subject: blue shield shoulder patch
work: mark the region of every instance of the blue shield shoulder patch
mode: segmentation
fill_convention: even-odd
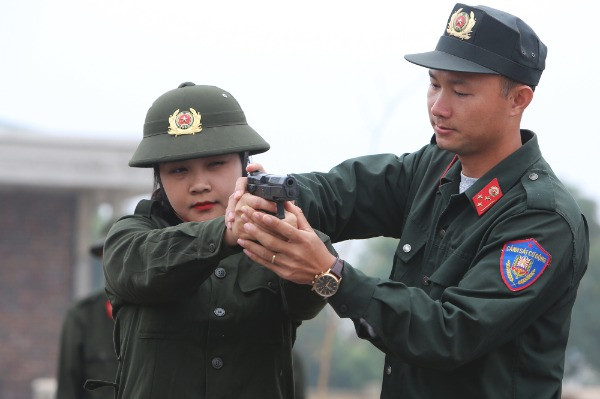
[[[551,255],[545,250],[541,246],[534,238],[512,241],[507,242],[503,247],[500,262],[500,271],[504,282],[511,291],[519,291],[525,289],[536,281],[550,263],[551,259]]]

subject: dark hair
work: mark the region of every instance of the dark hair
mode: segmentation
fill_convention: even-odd
[[[520,85],[526,85],[526,84],[512,79],[502,75],[500,75],[501,77],[501,92],[502,96],[506,98],[509,94],[512,89]],[[529,85],[529,86],[534,92],[536,86]]]
[[[170,224],[175,225],[181,223],[182,221],[176,213],[169,201],[160,179],[160,173],[159,166],[155,165],[153,168],[154,172],[154,178],[153,191],[151,197],[152,200],[157,201],[160,205],[160,216],[167,220]]]
[[[156,201],[160,204],[161,210],[161,216],[171,224],[178,224],[182,222],[170,203],[162,184],[160,177],[159,165],[153,165],[154,176],[153,191],[150,199]],[[241,152],[239,155],[242,162],[242,175],[246,176],[246,165],[250,163],[248,152]]]

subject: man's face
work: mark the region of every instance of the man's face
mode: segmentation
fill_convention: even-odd
[[[236,180],[241,176],[242,169],[240,155],[236,153],[181,161],[162,163],[159,166],[161,182],[171,205],[179,217],[185,222],[194,221],[206,221],[224,215],[229,198],[235,187]]]
[[[478,157],[493,153],[503,146],[509,136],[507,129],[511,127],[510,102],[507,97],[503,95],[501,88],[502,78],[498,75],[455,72],[436,70],[429,70],[430,84],[427,96],[427,103],[430,120],[435,133],[437,144],[440,148],[451,151],[462,157]]]

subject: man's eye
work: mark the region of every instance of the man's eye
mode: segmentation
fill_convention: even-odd
[[[460,97],[467,96],[470,94],[462,92],[455,91],[455,94]]]
[[[175,174],[183,173],[188,169],[181,167],[177,167],[172,169],[171,169],[170,173]]]

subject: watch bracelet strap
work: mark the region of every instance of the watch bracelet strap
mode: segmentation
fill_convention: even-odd
[[[340,279],[341,279],[342,275],[342,271],[344,267],[344,262],[341,258],[337,257],[336,260],[330,269],[330,272]]]
[[[335,261],[331,267],[327,270],[323,272],[316,275],[311,283],[314,286],[315,283],[317,278],[318,278],[322,275],[327,273],[331,273],[332,274],[340,280],[341,280],[341,276],[344,265],[344,261],[338,257],[337,257]]]

